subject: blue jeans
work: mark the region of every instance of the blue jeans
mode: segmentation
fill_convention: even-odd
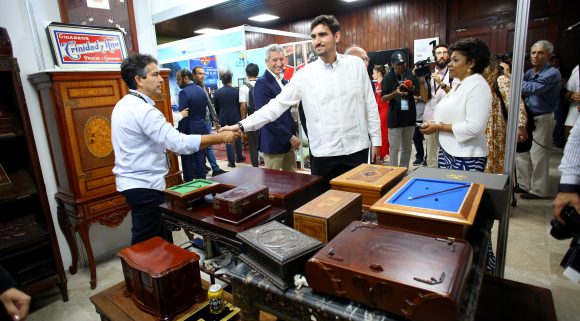
[[[215,156],[214,151],[212,146],[210,146],[205,149],[207,159],[210,164],[213,173],[220,170],[219,164],[218,166]],[[208,129],[209,133],[213,132],[212,131],[212,123],[210,122],[206,122],[206,125]]]

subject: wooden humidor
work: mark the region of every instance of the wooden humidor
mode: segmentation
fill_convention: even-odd
[[[362,211],[362,198],[361,194],[334,190],[330,190],[294,211],[294,228],[299,231],[316,239],[324,243],[327,243],[348,225],[353,221],[360,220]]]
[[[202,289],[199,266],[199,255],[185,250],[158,237],[154,237],[119,251],[118,255],[121,259],[127,290],[133,302],[141,309],[156,316],[160,320],[170,320],[176,315],[190,308],[193,304],[203,302],[207,297],[206,292]]]
[[[349,192],[360,193],[362,196],[362,203],[364,208],[367,209],[373,204],[401,179],[406,174],[407,169],[403,167],[397,167],[380,165],[366,164],[361,164],[355,168],[331,180],[330,183],[332,189]]]
[[[215,218],[224,221],[235,224],[239,224],[248,219],[260,213],[269,207],[269,194],[268,187],[261,185],[246,183],[220,194],[218,194],[214,197],[213,206],[215,213]]]

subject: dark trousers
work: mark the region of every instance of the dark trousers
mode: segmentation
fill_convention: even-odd
[[[172,233],[164,225],[162,219],[162,213],[159,206],[166,201],[163,192],[157,190],[141,188],[124,190],[122,193],[125,197],[131,209],[132,225],[132,236],[131,243],[132,245],[146,240],[155,236],[159,236],[171,243],[173,243]]]
[[[189,155],[181,155],[181,161],[183,173],[183,178],[185,182],[193,181],[191,180],[199,178],[205,179],[206,177],[205,159],[206,155],[206,151],[203,149]]]
[[[251,131],[247,132],[248,141],[249,147],[248,145],[249,150],[251,163],[253,167],[259,167],[259,155],[258,148],[259,136],[259,132],[257,131]]]
[[[226,144],[227,158],[229,163],[231,164],[235,164],[236,160],[239,161],[244,157],[242,153],[242,143],[241,139],[237,139],[234,144]],[[234,145],[235,147],[235,156],[234,153]]]
[[[322,188],[322,193],[330,188],[330,180],[354,168],[359,165],[367,162],[369,149],[368,148],[352,154],[347,155],[324,157],[311,157],[311,173],[314,175],[318,175],[323,177]]]
[[[425,161],[425,157],[423,143],[423,138],[424,138],[423,134],[419,131],[419,127],[415,127],[413,137],[413,141],[416,151],[416,160],[418,160],[422,162]]]

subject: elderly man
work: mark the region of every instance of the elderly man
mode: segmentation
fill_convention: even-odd
[[[311,38],[314,49],[319,58],[295,73],[289,83],[284,87],[279,95],[252,115],[237,124],[222,128],[222,130],[240,131],[257,129],[275,120],[293,105],[302,102],[307,124],[311,152],[313,156],[311,173],[324,177],[324,188],[329,188],[329,180],[367,161],[369,149],[372,141],[372,160],[377,156],[381,144],[380,125],[377,105],[363,60],[354,57],[338,54],[336,48],[341,36],[339,23],[334,16],[322,15],[315,18],[311,23]]]
[[[518,153],[516,158],[517,164],[517,177],[520,189],[515,192],[522,192],[521,197],[525,199],[543,199],[549,197],[548,186],[550,148],[552,144],[552,138],[555,123],[554,112],[559,104],[561,81],[561,76],[559,71],[548,64],[549,59],[553,52],[553,45],[545,40],[540,40],[532,46],[530,55],[533,68],[525,72],[522,87],[522,95],[526,104],[531,109],[535,126],[533,133],[533,142],[530,152]]]

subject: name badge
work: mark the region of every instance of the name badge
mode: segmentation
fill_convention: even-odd
[[[401,110],[405,111],[409,110],[409,103],[408,99],[401,99]]]

